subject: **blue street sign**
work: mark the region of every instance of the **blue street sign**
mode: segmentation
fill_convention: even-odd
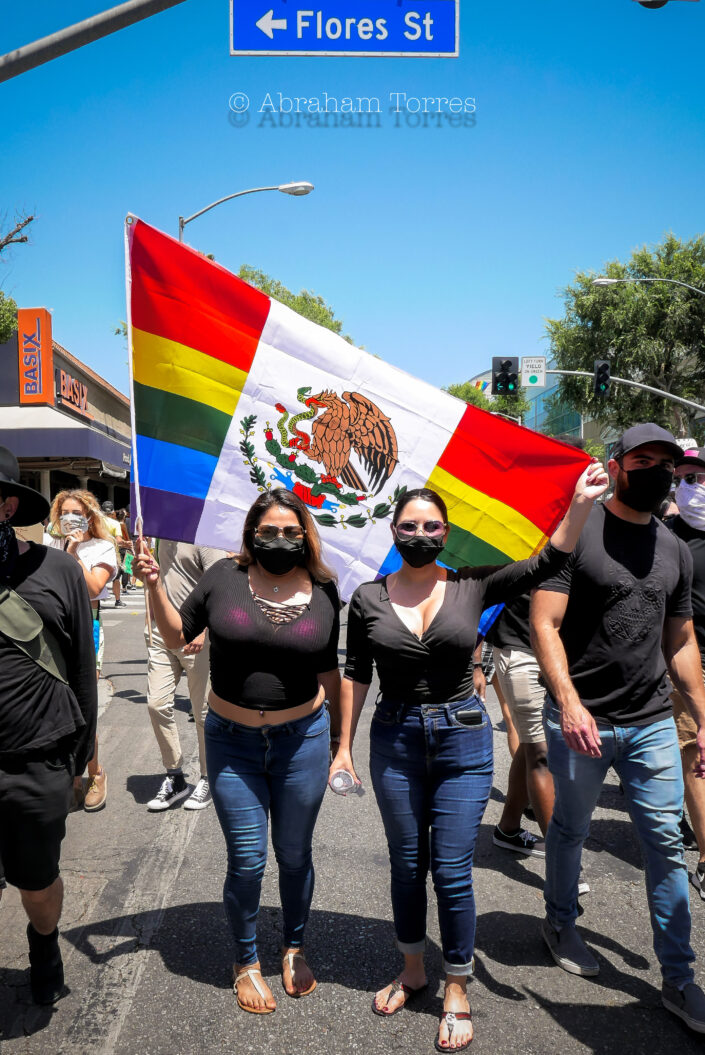
[[[322,0],[314,3],[310,0],[231,0],[231,55],[293,55],[420,57],[456,57],[459,53],[459,0]]]

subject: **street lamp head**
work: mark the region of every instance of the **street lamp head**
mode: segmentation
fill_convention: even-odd
[[[601,287],[606,286],[610,286],[619,283],[624,280],[619,279],[604,277],[597,277],[592,280],[592,285]]]
[[[308,194],[314,190],[314,185],[309,182],[293,182],[278,186],[278,191],[295,196],[300,196]]]

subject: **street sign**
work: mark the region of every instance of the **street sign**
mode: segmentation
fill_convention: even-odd
[[[459,0],[326,0],[315,4],[302,0],[235,0],[230,0],[232,55],[437,57],[457,57],[459,53]]]
[[[546,357],[522,357],[521,381],[522,387],[529,388],[542,387],[546,386]]]

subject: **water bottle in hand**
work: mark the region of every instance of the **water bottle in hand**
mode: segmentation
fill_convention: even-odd
[[[332,791],[339,795],[345,796],[349,792],[354,794],[363,795],[364,791],[361,784],[357,784],[352,774],[346,770],[338,770],[330,780],[329,785]]]

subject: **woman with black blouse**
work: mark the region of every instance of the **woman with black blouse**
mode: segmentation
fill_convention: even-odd
[[[154,558],[140,551],[136,572],[148,587],[157,624],[167,648],[181,648],[208,628],[210,637],[211,689],[205,733],[208,774],[215,807],[227,843],[228,867],[223,897],[235,943],[234,989],[241,1009],[262,1015],[275,1011],[276,1001],[261,974],[256,945],[256,923],[267,852],[268,823],[270,815],[283,912],[282,982],[288,996],[299,997],[312,993],[317,983],[302,953],[303,937],[313,894],[312,835],[328,778],[330,720],[323,700],[329,701],[337,723],[340,681],[337,656],[340,604],[332,573],[322,562],[320,539],[304,503],[283,488],[263,493],[247,513],[239,556],[214,563],[177,613],[165,594]]]
[[[435,1047],[440,1051],[461,1051],[469,1046],[473,1035],[465,981],[472,968],[475,928],[472,863],[475,840],[491,790],[493,766],[492,729],[487,713],[473,686],[473,659],[481,611],[530,589],[560,569],[574,547],[594,500],[605,491],[608,479],[601,464],[593,462],[578,480],[570,509],[551,539],[537,556],[504,566],[449,570],[435,563],[450,532],[446,507],[439,494],[427,489],[407,491],[395,509],[391,534],[404,562],[397,572],[358,587],[351,600],[348,621],[347,660],[341,695],[341,740],[330,774],[345,768],[354,774],[351,745],[376,664],[381,693],[372,721],[370,764],[372,782],[384,825],[390,853],[392,906],[398,949],[404,954],[405,966],[395,981],[377,993],[371,1009],[381,1017],[397,1013],[409,998],[425,987],[426,879],[430,865],[436,894],[446,976],[444,1007]]]

